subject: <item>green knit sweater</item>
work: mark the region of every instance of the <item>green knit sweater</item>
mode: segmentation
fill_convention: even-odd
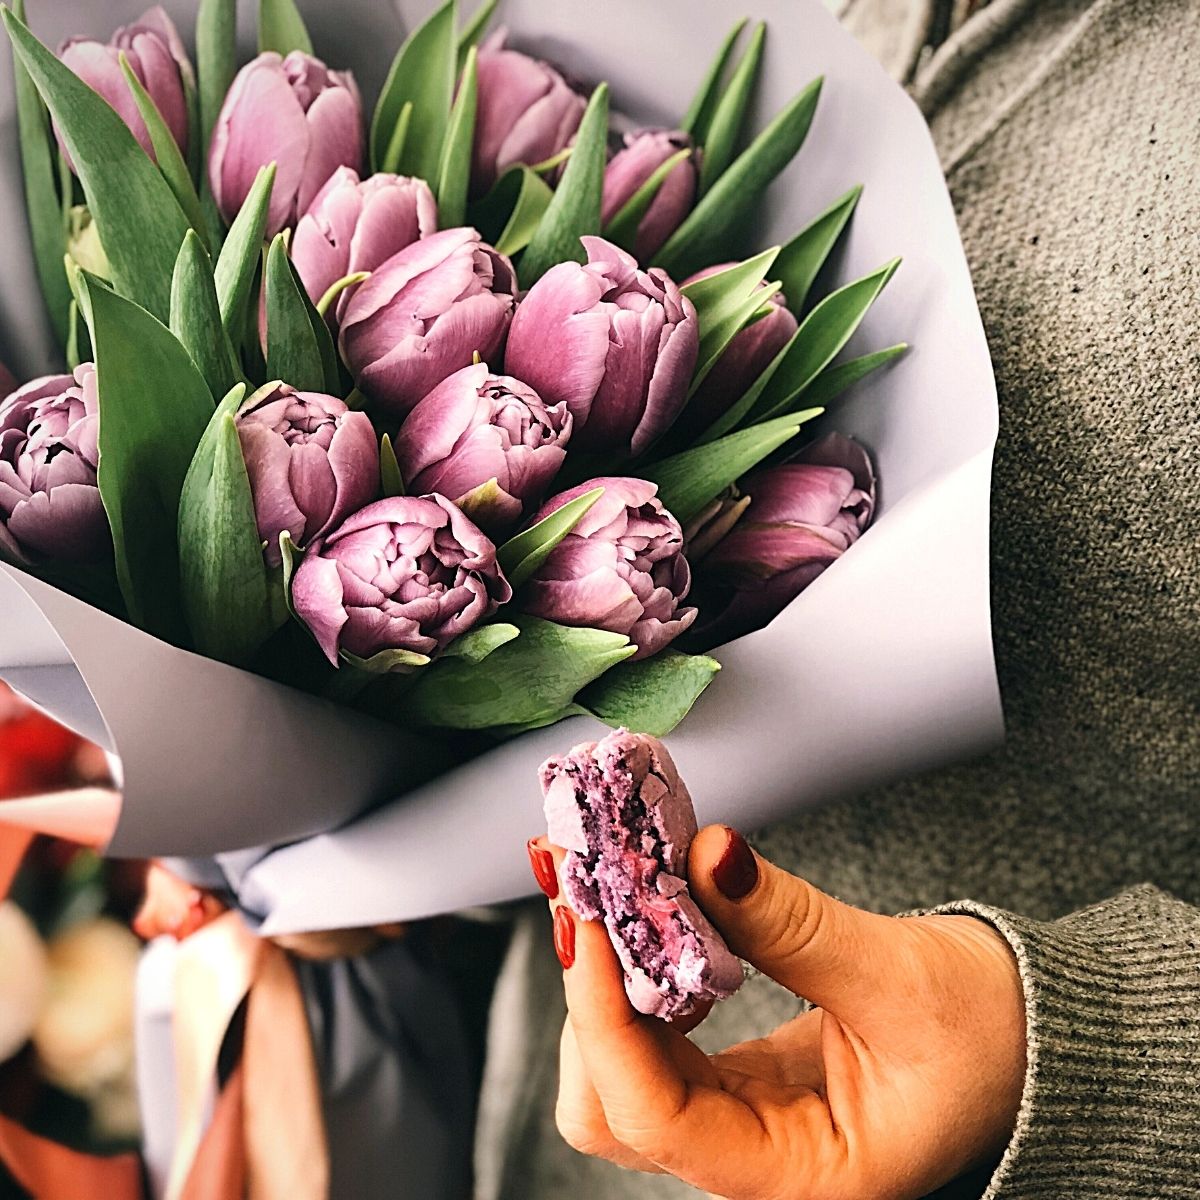
[[[1017,1130],[1000,1164],[945,1194],[1003,1198],[1200,1196],[1200,688],[1200,4],[1195,0],[991,0],[936,49],[928,44],[970,6],[948,0],[841,0],[844,19],[908,83],[928,114],[943,158],[994,359],[1002,416],[994,482],[992,567],[995,640],[1010,736],[990,758],[807,814],[756,839],[764,854],[849,902],[887,912],[942,906],[988,919],[1014,947],[1025,985],[1029,1035],[1028,1071]],[[479,1142],[480,1200],[694,1196],[674,1180],[634,1175],[579,1157],[558,1139],[553,1121],[560,988],[541,909],[518,931],[497,995]],[[701,1040],[715,1047],[761,1032],[795,1014],[796,999],[757,977],[702,1027]]]

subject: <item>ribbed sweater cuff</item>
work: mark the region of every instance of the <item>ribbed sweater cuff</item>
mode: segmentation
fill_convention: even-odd
[[[1040,923],[968,901],[944,906],[939,912],[974,916],[991,924],[1010,944],[1018,962],[1025,995],[1028,1036],[1027,1074],[1014,1135],[983,1196],[983,1200],[1058,1200],[1062,1197],[1197,1197],[1200,1167],[1200,911],[1152,887],[1142,886],[1055,922]]]

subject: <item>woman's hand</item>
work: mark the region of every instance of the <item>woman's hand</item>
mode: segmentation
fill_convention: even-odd
[[[733,830],[713,825],[696,836],[689,859],[691,893],[737,955],[817,1007],[762,1037],[709,1057],[680,1029],[634,1012],[626,997],[620,967],[602,924],[580,921],[559,894],[553,899],[555,943],[563,962],[568,1015],[562,1038],[557,1125],[577,1150],[638,1170],[670,1173],[698,1188],[734,1200],[912,1200],[1001,1155],[1015,1123],[1025,1072],[1024,1002],[1015,960],[1003,938],[982,921],[960,916],[884,917],[848,907],[761,859]],[[545,843],[530,844],[539,881],[558,894]]]

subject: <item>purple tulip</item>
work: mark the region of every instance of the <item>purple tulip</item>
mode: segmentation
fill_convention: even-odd
[[[659,130],[643,130],[626,135],[624,147],[610,161],[605,173],[602,206],[602,222],[606,226],[664,164],[682,150],[692,150],[692,139],[682,131]],[[699,182],[697,154],[692,152],[669,172],[638,226],[635,253],[639,261],[647,262],[658,252],[692,209]]]
[[[153,101],[180,150],[186,155],[189,129],[188,94],[194,84],[193,70],[177,30],[163,8],[156,6],[149,9],[135,23],[117,30],[107,45],[90,38],[76,37],[64,42],[60,49],[60,59],[77,75],[113,107],[151,159],[156,158],[149,134],[122,72],[119,56],[124,52],[134,73]]]
[[[269,566],[281,565],[279,537],[286,530],[296,547],[303,548],[352,513],[374,500],[380,493],[379,449],[371,422],[365,413],[351,411],[340,399],[319,393],[299,392],[283,383],[251,395],[237,413],[238,432],[252,491],[259,533],[265,544],[264,555]]]
[[[589,263],[565,262],[550,269],[521,302],[513,322],[506,354],[506,369],[535,388],[548,403],[566,402],[575,420],[574,448],[591,452],[618,451],[640,456],[671,426],[684,404],[698,355],[699,331],[695,308],[662,269],[640,270],[631,255],[601,238],[584,237]]]
[[[539,521],[586,491],[602,486],[606,491],[546,560],[528,583],[524,611],[562,624],[603,629],[626,635],[638,647],[635,660],[657,653],[687,629],[696,618],[697,609],[679,607],[690,590],[691,571],[682,551],[684,538],[679,524],[656,497],[655,484],[628,477],[596,478],[551,499],[535,517]]]
[[[692,635],[710,646],[765,626],[855,542],[872,520],[875,502],[875,476],[869,455],[859,443],[835,432],[810,445],[794,462],[764,469],[748,477],[740,486],[750,498],[749,510],[706,556],[696,561],[697,574],[707,593],[713,592],[713,608],[704,603],[706,623]]]
[[[217,118],[209,154],[209,176],[214,197],[225,220],[232,221],[243,204],[261,167],[276,162],[276,173],[268,215],[268,237],[297,222],[339,165],[359,169],[363,159],[362,103],[351,73],[330,71],[320,60],[296,50],[282,58],[275,52],[263,52],[237,74]]]
[[[585,99],[574,91],[554,68],[545,63],[505,47],[506,31],[500,29],[482,46],[478,58],[478,96],[472,172],[473,189],[477,194],[487,191],[507,168],[516,164],[536,165],[553,157],[568,146],[577,131],[586,106]]]
[[[461,503],[468,494],[493,480],[498,491],[470,505],[470,515],[489,532],[508,530],[518,521],[528,502],[539,502],[563,464],[572,427],[572,416],[564,403],[547,407],[534,390],[513,377],[493,375],[485,363],[458,370],[419,402],[401,427],[395,447],[402,476],[412,493],[435,492]]]
[[[291,258],[313,303],[318,303],[332,285],[348,275],[374,271],[392,256],[437,230],[437,203],[430,188],[423,180],[382,173],[361,181],[353,168],[342,166],[334,172],[298,222],[291,245]],[[351,293],[348,289],[338,298],[337,313],[343,312]]]
[[[688,403],[686,417],[688,428],[698,434],[703,432],[745,394],[792,338],[798,327],[797,319],[788,308],[784,294],[777,292],[770,300],[770,312],[742,330],[735,336]],[[728,268],[732,263],[706,269],[689,278],[684,286]]]
[[[337,665],[339,650],[365,659],[387,650],[404,650],[431,656],[484,620],[511,597],[512,591],[497,562],[495,546],[453,503],[438,495],[392,497],[367,506],[310,547],[292,582],[292,604],[332,664]]]
[[[343,357],[360,390],[391,417],[402,418],[445,378],[471,363],[476,352],[485,361],[496,355],[508,329],[518,288],[510,260],[483,243],[474,228],[445,230],[416,242],[385,262],[355,291],[342,315],[340,342]]]
[[[95,366],[87,362],[72,374],[38,378],[12,393],[0,405],[0,554],[19,562],[47,560],[68,563],[95,562],[106,557],[110,544],[109,528],[97,484],[99,405]]]

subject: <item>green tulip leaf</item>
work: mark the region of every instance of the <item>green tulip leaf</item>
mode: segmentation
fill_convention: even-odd
[[[684,719],[720,669],[720,664],[710,657],[683,654],[669,648],[647,659],[620,663],[581,693],[578,700],[583,707],[614,728],[624,727],[635,732],[663,738]]]
[[[112,107],[40,43],[6,7],[0,13],[16,54],[44,100],[70,154],[112,269],[112,280],[118,292],[164,322],[169,316],[171,279],[177,252],[190,223],[164,178]]]
[[[389,169],[428,180],[437,180],[440,156],[453,98],[457,71],[456,0],[448,0],[408,37],[396,55],[376,107],[370,133],[371,158],[377,169]],[[403,149],[394,166],[384,165],[390,158],[388,151],[404,108],[409,102],[413,107]]]
[[[527,166],[519,165],[507,170],[488,193],[474,205],[471,214],[472,222],[480,231],[483,237],[500,252],[510,256],[517,254],[529,244],[553,198],[554,192],[537,173]]]
[[[240,379],[240,371],[234,350],[222,322],[211,261],[197,233],[191,229],[185,238],[176,263],[172,285],[170,330],[187,351],[207,383],[215,401],[227,395]]]
[[[766,278],[779,254],[779,247],[773,247],[743,262],[737,263],[686,285],[682,290],[695,306],[699,322],[701,341],[712,338],[714,329],[740,310],[745,299],[753,295]]]
[[[512,619],[521,636],[497,648],[476,664],[463,658],[443,657],[422,673],[405,698],[405,718],[418,725],[464,729],[482,729],[503,726],[528,726],[559,718],[581,689],[636,652],[625,636],[600,630],[562,626],[523,614]]]
[[[366,271],[361,271],[348,274],[340,278],[330,285],[314,307],[318,315],[324,319],[337,300],[344,291],[365,281],[369,278],[371,273]]]
[[[852,215],[862,191],[861,184],[851,189],[820,214],[781,250],[776,267],[776,275],[783,284],[784,295],[789,308],[798,315],[802,313],[807,297],[820,270]]]
[[[478,46],[486,32],[498,5],[498,0],[484,0],[463,29],[458,41],[458,67],[460,74],[465,67],[469,51]]]
[[[66,355],[69,369],[73,372],[82,363],[92,361],[93,357],[86,323],[83,319],[77,301],[72,298],[70,302],[68,321],[68,335],[66,345]]]
[[[442,228],[460,227],[465,220],[470,179],[478,94],[477,53],[473,46],[468,52],[461,82],[449,117],[438,170],[436,191],[439,213],[439,223]]]
[[[498,523],[503,523],[503,510],[497,507],[504,504],[505,494],[499,486],[497,478],[493,477],[460,496],[454,498],[454,502],[468,518],[486,532]]]
[[[196,649],[204,655],[245,667],[276,628],[271,595],[273,578],[263,558],[263,545],[258,532],[251,489],[234,417],[245,395],[245,384],[238,384],[221,402],[205,430],[185,480],[179,508],[179,549],[185,611]]]
[[[390,434],[384,433],[381,438],[380,457],[382,493],[385,498],[406,495],[406,490]]]
[[[260,0],[258,12],[258,40],[260,53],[273,51],[283,56],[297,50],[309,55],[313,55],[313,43],[303,20],[293,0]]]
[[[742,136],[750,102],[761,68],[766,32],[766,25],[761,22],[754,29],[748,48],[738,64],[714,109],[704,137],[699,195],[703,196],[731,164]]]
[[[461,658],[473,665],[480,663],[496,650],[518,638],[521,631],[516,625],[503,623],[495,623],[476,628],[456,638],[444,652],[444,657]]]
[[[699,88],[687,113],[680,123],[680,129],[691,134],[696,143],[702,145],[707,139],[710,125],[721,96],[724,77],[739,39],[749,20],[744,18],[737,22],[722,44]]]
[[[738,333],[769,312],[773,297],[781,290],[780,282],[766,284],[744,299],[740,307],[712,329],[709,336],[702,345],[697,365],[690,387],[689,396],[697,391]]]
[[[603,236],[608,240],[634,254],[640,225],[671,172],[692,155],[693,151],[685,147],[661,164],[616,214],[604,229]]]
[[[797,434],[802,424],[819,414],[819,410],[810,410],[763,423],[707,444],[697,446],[640,470],[640,476],[658,485],[658,499],[685,526],[729,486]]]
[[[660,251],[655,262],[675,278],[685,277],[701,267],[718,261],[728,242],[731,232],[744,223],[768,186],[796,157],[810,128],[821,90],[822,80],[818,78],[788,104],[716,181]]]
[[[403,649],[392,649],[379,652],[369,658],[364,659],[343,650],[338,654],[341,660],[355,670],[371,675],[407,674],[413,670],[428,666],[431,661],[430,656]]]
[[[523,585],[545,561],[556,546],[571,532],[586,513],[603,496],[603,487],[593,489],[573,499],[530,528],[516,535],[501,546],[498,551],[499,564],[514,590]]]
[[[413,101],[407,101],[401,109],[385,151],[379,170],[391,174],[399,172],[403,158],[414,109]]]
[[[582,119],[572,152],[558,187],[532,239],[522,255],[519,271],[523,287],[530,287],[554,265],[567,261],[583,262],[586,256],[580,241],[581,236],[600,234],[603,184],[608,152],[607,146],[609,93],[607,84],[602,83],[594,91]]]
[[[118,581],[131,620],[149,633],[182,643],[184,636],[177,529],[180,496],[193,456],[215,409],[210,391],[187,351],[153,315],[89,277],[80,276],[81,310],[88,320],[95,357],[99,395],[99,488],[112,530]]]
[[[275,163],[260,169],[253,185],[229,230],[213,271],[223,322],[235,346],[240,345],[247,319],[250,299],[261,258],[261,250],[266,231],[269,205],[276,172]]]
[[[826,407],[859,381],[904,353],[908,348],[907,344],[901,343],[882,350],[864,355],[825,369],[803,393],[803,400],[807,405]]]
[[[237,71],[236,26],[236,0],[199,0],[196,21],[196,44],[198,97],[202,152],[201,163],[207,163],[209,146],[218,115]],[[207,170],[201,173],[207,180]]]
[[[13,61],[17,119],[26,206],[36,270],[44,302],[60,344],[66,344],[71,332],[69,311],[72,300],[63,265],[63,256],[66,249],[66,230],[59,188],[56,182],[56,163],[47,109],[19,54],[14,52]],[[24,0],[14,0],[14,19],[25,25]],[[72,178],[68,171],[64,183],[69,188]]]
[[[265,280],[267,323],[267,375],[281,379],[300,391],[326,392],[325,365],[315,329],[305,305],[303,292],[298,283],[287,253],[286,235],[280,232],[273,240],[267,255],[264,276]]]

